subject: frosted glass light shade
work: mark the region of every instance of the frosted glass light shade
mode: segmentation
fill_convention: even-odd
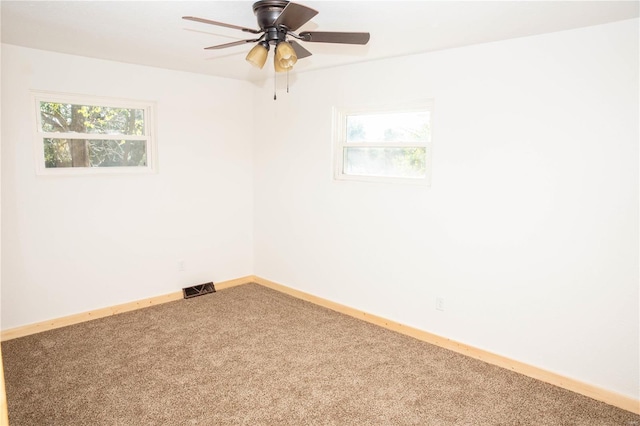
[[[246,57],[246,60],[253,65],[261,69],[266,62],[268,53],[268,48],[261,44],[257,44],[250,50]]]
[[[297,61],[297,57],[295,52],[293,48],[290,43],[284,41],[279,43],[276,47],[275,57],[274,64],[276,72],[283,72],[292,69],[294,65]]]
[[[277,57],[274,57],[274,65],[275,71],[279,73],[288,71],[288,69],[286,69],[281,66],[280,65],[278,60]]]

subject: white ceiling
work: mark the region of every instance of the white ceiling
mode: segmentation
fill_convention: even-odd
[[[257,29],[251,1],[13,1],[1,0],[2,43],[91,57],[253,81],[259,81],[272,75],[272,67],[257,70],[244,61],[249,44],[216,51],[205,51],[203,47],[254,37],[241,31],[182,20],[182,16],[190,15]],[[300,42],[314,55],[298,62],[295,67],[297,72],[414,53],[430,51],[594,25],[639,17],[639,1],[299,1],[304,5],[319,10],[319,14],[297,31],[369,31],[372,39],[367,46],[358,46]]]

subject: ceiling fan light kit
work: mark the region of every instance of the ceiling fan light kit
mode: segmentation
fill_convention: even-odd
[[[369,33],[361,32],[318,32],[306,31],[299,34],[294,32],[318,14],[316,10],[296,3],[280,0],[262,0],[253,3],[253,11],[256,16],[259,30],[244,27],[191,16],[184,16],[183,19],[239,30],[260,36],[254,39],[240,40],[224,44],[207,47],[204,49],[221,49],[251,43],[257,43],[248,53],[245,60],[262,70],[267,58],[270,45],[275,45],[274,66],[276,72],[290,71],[298,60],[310,56],[311,52],[295,41],[365,45],[370,39]]]
[[[287,71],[293,68],[293,67],[297,61],[297,57],[293,48],[291,44],[285,41],[283,41],[277,44],[275,53],[274,62],[276,72],[280,71]]]
[[[246,61],[258,68],[262,69],[267,59],[269,48],[269,44],[265,42],[258,42],[249,52],[246,57]]]

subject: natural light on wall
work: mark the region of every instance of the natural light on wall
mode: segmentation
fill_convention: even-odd
[[[334,136],[335,162],[335,178],[343,180],[355,180],[410,183],[428,185],[430,176],[430,156],[432,103],[425,101],[417,105],[407,106],[398,106],[368,107],[353,109],[335,109]]]

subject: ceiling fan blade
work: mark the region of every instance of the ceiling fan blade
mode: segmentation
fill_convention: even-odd
[[[236,29],[255,34],[261,33],[262,31],[243,27],[225,23],[210,20],[191,16],[185,16],[181,18],[183,19],[193,21],[219,26]]]
[[[370,34],[366,32],[307,32],[309,31],[298,34],[302,39],[307,42],[337,43],[348,44],[354,44],[363,45],[367,44],[370,39]]]
[[[306,6],[290,2],[285,7],[282,12],[274,22],[273,25],[276,26],[282,25],[291,31],[295,31],[319,13],[315,10]]]
[[[296,54],[298,60],[312,55],[312,53],[310,52],[295,41],[291,40],[293,41],[289,41],[289,42],[292,46]]]
[[[204,49],[209,50],[214,50],[226,48],[245,44],[250,43],[256,42],[261,40],[261,38],[258,39],[240,40],[228,43],[212,46],[207,47]]]

